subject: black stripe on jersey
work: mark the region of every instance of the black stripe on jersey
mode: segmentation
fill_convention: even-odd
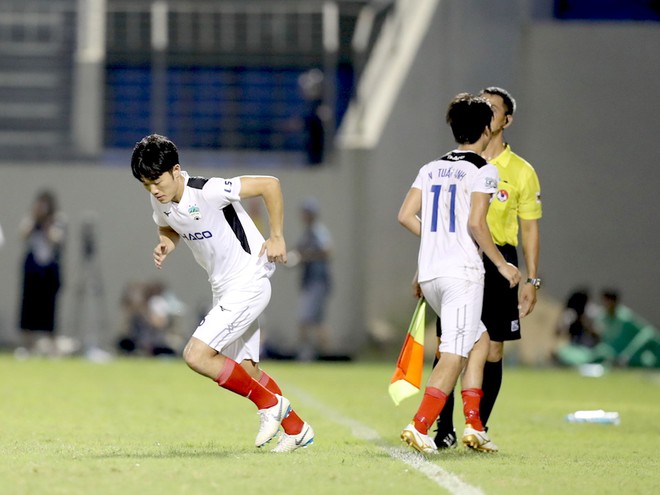
[[[441,157],[440,160],[453,161],[453,162],[460,161],[467,161],[473,164],[478,168],[482,167],[488,163],[485,159],[476,153],[472,152],[460,152],[452,151]]]
[[[209,179],[202,177],[190,177],[188,180],[187,185],[193,188],[201,190],[208,181]]]
[[[222,209],[226,220],[239,241],[243,249],[249,254],[251,254],[251,252],[247,237],[244,230],[240,220],[233,205],[230,204]]]

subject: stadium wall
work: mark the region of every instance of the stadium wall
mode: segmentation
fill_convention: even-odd
[[[652,195],[660,178],[652,144],[657,129],[658,97],[660,30],[657,24],[548,23],[534,24],[491,7],[475,11],[473,2],[442,2],[375,149],[338,150],[333,165],[317,169],[232,168],[210,169],[184,161],[184,168],[197,175],[275,174],[281,178],[286,198],[286,235],[291,246],[300,231],[296,205],[310,192],[320,199],[324,219],[333,233],[337,247],[335,292],[329,313],[337,353],[352,353],[362,348],[370,336],[379,339],[404,330],[414,305],[409,287],[415,268],[417,242],[398,225],[395,214],[419,166],[453,146],[443,116],[449,98],[459,91],[474,91],[491,84],[508,87],[518,99],[519,111],[508,136],[514,147],[536,167],[543,186],[545,215],[542,224],[541,276],[546,280],[542,295],[562,300],[575,285],[587,284],[596,290],[607,284],[621,289],[625,303],[660,325],[660,307],[656,304],[660,269],[654,259],[658,246],[657,220]],[[210,297],[205,275],[186,252],[176,253],[162,272],[153,269],[150,252],[155,240],[147,198],[128,170],[129,151],[124,162],[116,166],[24,163],[3,165],[0,186],[0,219],[7,242],[0,252],[0,342],[15,343],[21,251],[17,238],[18,223],[38,190],[47,185],[57,192],[71,225],[60,317],[62,332],[70,332],[80,249],[79,227],[86,210],[98,214],[99,255],[102,266],[108,322],[104,341],[113,341],[120,322],[119,297],[127,281],[162,278],[189,307],[183,326],[194,327],[198,306],[208,304]],[[295,316],[298,270],[280,268],[273,277],[273,298],[265,318],[269,336],[284,353],[295,345]]]
[[[359,152],[360,167],[367,189],[362,210],[371,221],[364,225],[365,235],[379,249],[370,257],[363,257],[366,265],[365,320],[411,313],[413,305],[409,298],[409,281],[414,271],[417,242],[395,222],[398,208],[419,166],[454,146],[443,116],[450,97],[461,91],[475,92],[489,84],[508,88],[518,100],[519,108],[507,137],[517,151],[534,165],[542,183],[544,207],[540,272],[545,284],[540,296],[562,302],[577,285],[590,287],[595,297],[604,286],[619,288],[624,302],[656,324],[660,324],[660,307],[656,304],[660,269],[654,258],[660,244],[653,195],[660,176],[650,144],[657,129],[659,65],[655,59],[660,49],[660,27],[659,23],[530,22],[526,13],[516,9],[517,2],[485,6],[482,2],[441,2],[432,26],[408,77],[376,148]],[[547,332],[552,332],[556,321],[547,321]]]

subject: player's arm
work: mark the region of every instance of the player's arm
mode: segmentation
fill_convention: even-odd
[[[527,271],[528,278],[538,278],[538,267],[540,246],[539,237],[539,222],[537,219],[531,220],[520,219],[522,248]],[[520,318],[525,317],[533,311],[537,300],[536,288],[532,284],[526,283],[522,285],[520,296]]]
[[[514,265],[507,263],[500,251],[497,248],[494,242],[486,220],[487,213],[491,198],[491,194],[480,192],[473,192],[471,195],[471,205],[468,225],[473,237],[484,253],[493,263],[497,267],[500,274],[507,279],[512,287],[518,284],[520,280],[520,272]]]
[[[241,199],[259,196],[263,198],[267,211],[270,230],[269,238],[265,241],[259,254],[261,257],[266,251],[269,261],[287,263],[287,252],[283,232],[283,196],[279,179],[271,176],[244,176],[240,178],[241,182],[241,186],[240,195]]]
[[[164,261],[168,254],[170,254],[176,247],[180,237],[178,233],[168,226],[159,226],[158,230],[159,242],[155,247],[153,251],[154,262],[157,268],[161,269]]]
[[[420,189],[414,187],[410,188],[400,208],[398,215],[398,220],[401,225],[417,236],[421,236],[421,222],[417,214],[421,211],[422,193]]]

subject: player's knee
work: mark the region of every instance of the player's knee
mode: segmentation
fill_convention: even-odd
[[[491,341],[490,343],[489,350],[487,358],[487,361],[492,362],[497,362],[503,359],[503,342],[497,342]]]
[[[183,358],[185,363],[193,370],[199,373],[203,370],[204,366],[205,358],[204,354],[198,349],[194,346],[188,344],[183,351]]]
[[[240,364],[243,369],[253,378],[256,380],[260,379],[262,375],[262,371],[259,367],[258,363],[251,360],[243,360]]]

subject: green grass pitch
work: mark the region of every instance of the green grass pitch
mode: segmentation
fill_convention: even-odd
[[[298,412],[316,428],[315,445],[291,454],[276,454],[252,446],[259,422],[253,405],[188,370],[180,360],[118,360],[103,366],[76,359],[15,361],[10,355],[0,355],[0,495],[56,495],[285,494],[289,495],[454,493],[459,494],[648,494],[660,491],[660,375],[642,371],[613,371],[600,378],[585,378],[570,370],[506,368],[502,392],[490,422],[490,435],[502,451],[488,456],[459,448],[431,458],[412,453],[399,439],[399,433],[413,415],[420,398],[419,394],[395,408],[386,392],[395,362],[319,363],[263,362],[263,367],[277,379]],[[568,424],[563,416],[577,409],[607,409],[621,412],[621,425]],[[461,434],[461,412],[456,408],[455,418]]]

